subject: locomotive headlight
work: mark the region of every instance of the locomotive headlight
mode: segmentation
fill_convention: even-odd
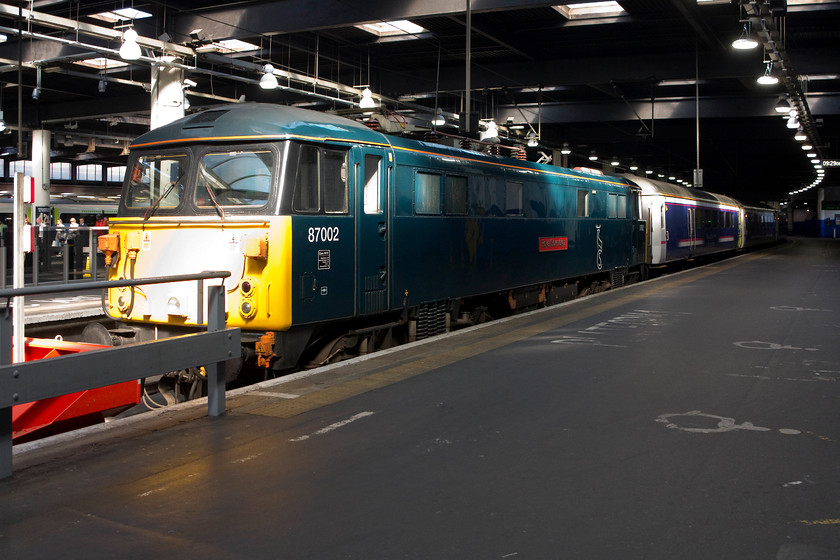
[[[245,297],[250,297],[255,292],[256,288],[256,282],[249,278],[244,278],[240,283],[239,287],[241,294]]]
[[[186,316],[187,314],[185,310],[186,306],[186,302],[181,298],[177,296],[171,296],[167,301],[167,314],[177,316]]]
[[[257,309],[255,303],[249,299],[244,299],[240,304],[239,310],[240,314],[244,319],[248,319],[253,318],[256,314]]]
[[[119,310],[124,313],[128,310],[129,301],[125,294],[120,294],[117,298],[116,302]]]

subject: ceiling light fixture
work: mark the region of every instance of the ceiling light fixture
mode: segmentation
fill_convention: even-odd
[[[532,131],[528,133],[527,138],[528,138],[527,145],[529,147],[538,147],[539,145],[539,139],[536,134]]]
[[[359,107],[365,109],[376,108],[376,103],[372,96],[372,92],[369,88],[365,88],[362,92],[361,99],[359,103]]]
[[[137,42],[138,34],[133,28],[128,28],[123,34],[123,43],[119,50],[120,57],[125,60],[138,60],[141,56],[141,48]]]
[[[98,86],[98,91],[103,94],[106,90],[107,86],[107,81],[103,78],[102,77],[99,81]]]
[[[779,79],[774,75],[773,70],[773,63],[769,61],[766,65],[765,73],[761,76],[757,78],[757,83],[763,85],[773,85],[778,83]]]
[[[800,127],[800,123],[798,117],[799,116],[791,116],[788,120],[786,124],[786,127],[790,129],[797,129]]]
[[[732,47],[738,50],[748,50],[756,48],[758,46],[758,42],[753,38],[749,30],[749,22],[746,22],[743,27],[743,30],[740,36],[732,42]]]
[[[807,135],[804,130],[804,128],[800,126],[795,135],[794,134],[794,139],[798,141],[806,141],[807,139]]]
[[[498,129],[497,125],[494,120],[490,120],[490,121],[486,123],[486,129],[480,133],[480,140],[488,142],[498,142]]]
[[[2,110],[0,110],[0,132],[3,132],[7,129],[6,124],[4,119],[4,115]]]
[[[597,159],[597,155],[595,151],[596,150],[591,150],[590,154],[588,158],[591,161],[596,161]]]
[[[430,123],[434,126],[442,126],[446,124],[445,118],[442,113],[441,109],[438,108],[435,113]]]
[[[271,90],[278,88],[278,82],[276,77],[274,74],[274,67],[270,64],[266,64],[263,68],[264,73],[260,80],[259,84],[262,89]]]
[[[567,155],[571,154],[571,150],[570,146],[568,142],[563,142],[561,149],[561,154],[566,155]]]
[[[775,112],[782,114],[789,113],[792,109],[792,108],[788,100],[783,96],[778,99],[779,100],[775,106]]]

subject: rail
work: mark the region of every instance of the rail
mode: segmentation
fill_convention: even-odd
[[[207,271],[197,274],[112,281],[103,281],[11,289],[0,289],[0,301],[6,297],[6,310],[0,309],[0,479],[11,476],[13,471],[12,429],[12,407],[16,405],[201,365],[206,366],[208,389],[208,416],[219,416],[225,414],[225,361],[240,356],[240,329],[225,327],[225,285],[208,286],[206,332],[34,361],[12,363],[13,333],[11,302],[14,297],[101,288],[113,288],[190,281],[197,281],[199,294],[203,294],[204,280],[229,278],[228,271]],[[199,299],[199,309],[203,309],[203,302]]]

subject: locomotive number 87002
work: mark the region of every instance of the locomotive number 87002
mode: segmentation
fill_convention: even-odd
[[[735,250],[755,238],[778,236],[772,211],[745,207],[729,198],[633,177],[614,177],[505,158],[381,134],[349,119],[295,108],[262,104],[237,104],[195,114],[145,134],[133,143],[118,213],[100,242],[111,252],[109,278],[148,277],[228,269],[232,275],[225,281],[228,325],[242,327],[245,358],[274,373],[302,364],[319,363],[430,335],[518,308],[548,304],[575,296],[582,286],[603,286],[646,273],[648,267],[706,253]],[[175,284],[109,290],[106,314],[125,323],[138,341],[197,328],[199,298],[194,288]]]

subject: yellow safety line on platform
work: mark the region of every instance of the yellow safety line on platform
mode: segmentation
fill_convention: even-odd
[[[332,370],[325,374],[333,378],[332,385],[328,379],[324,388],[307,393],[293,400],[271,401],[264,405],[265,399],[233,407],[239,412],[282,418],[288,418],[360,395],[452,364],[570,324],[636,301],[665,290],[700,280],[763,256],[755,254],[732,261],[710,265],[702,269],[653,283],[649,286],[641,285],[639,290],[605,303],[587,305],[580,310],[557,317],[528,324],[482,340],[439,353],[414,359],[385,369],[371,370],[356,377],[342,376],[338,370]],[[512,325],[499,323],[498,328],[510,329]],[[373,365],[369,360],[362,367],[369,368]],[[529,320],[527,315],[513,319]],[[434,347],[429,347],[429,351],[434,352]],[[319,379],[319,386],[324,381]],[[486,328],[493,328],[492,324]]]
[[[800,520],[798,523],[811,526],[824,525],[840,525],[840,518],[835,518],[833,519],[809,520]]]

